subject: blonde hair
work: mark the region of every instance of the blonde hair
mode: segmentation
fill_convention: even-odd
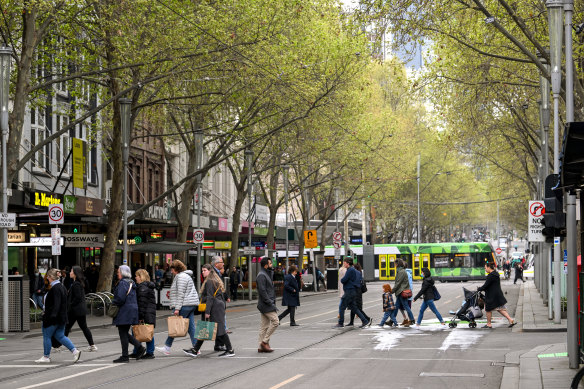
[[[205,279],[201,287],[201,293],[205,288],[206,283],[210,280],[213,283],[216,288],[218,287],[221,291],[221,292],[225,292],[225,290],[223,282],[219,277],[213,268],[210,264],[204,264],[202,267],[208,270],[209,272],[208,276]]]
[[[136,276],[140,276],[142,282],[148,281],[152,280],[151,279],[148,273],[145,269],[138,269],[136,272]]]
[[[59,270],[54,268],[52,268],[47,271],[46,276],[47,278],[51,278],[53,280],[58,280],[59,278]]]

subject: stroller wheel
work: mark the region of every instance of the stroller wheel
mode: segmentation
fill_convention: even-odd
[[[469,328],[476,328],[477,325],[476,322],[473,322],[469,323]]]
[[[449,324],[449,328],[456,328],[457,326],[458,325],[454,322],[450,322]]]

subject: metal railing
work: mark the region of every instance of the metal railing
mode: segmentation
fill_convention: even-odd
[[[107,311],[106,297],[108,299],[110,304],[111,304],[111,299],[106,295],[102,292],[98,292],[100,293],[90,293],[86,294],[86,301],[91,303],[90,304],[90,315],[93,315],[93,310],[94,302],[97,301],[101,300],[101,301],[103,305],[103,313],[104,315]]]
[[[31,298],[29,298],[29,300],[34,306],[34,322],[36,322],[38,321],[37,316],[38,314],[36,313],[40,310],[39,309],[35,301]]]

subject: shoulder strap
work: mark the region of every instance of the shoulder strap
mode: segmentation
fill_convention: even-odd
[[[132,282],[129,282],[129,287],[126,295],[130,295],[129,294],[132,288]]]

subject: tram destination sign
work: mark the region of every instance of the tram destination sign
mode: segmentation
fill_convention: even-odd
[[[16,225],[16,214],[14,213],[0,213],[0,227],[6,228],[9,227],[15,227]]]

